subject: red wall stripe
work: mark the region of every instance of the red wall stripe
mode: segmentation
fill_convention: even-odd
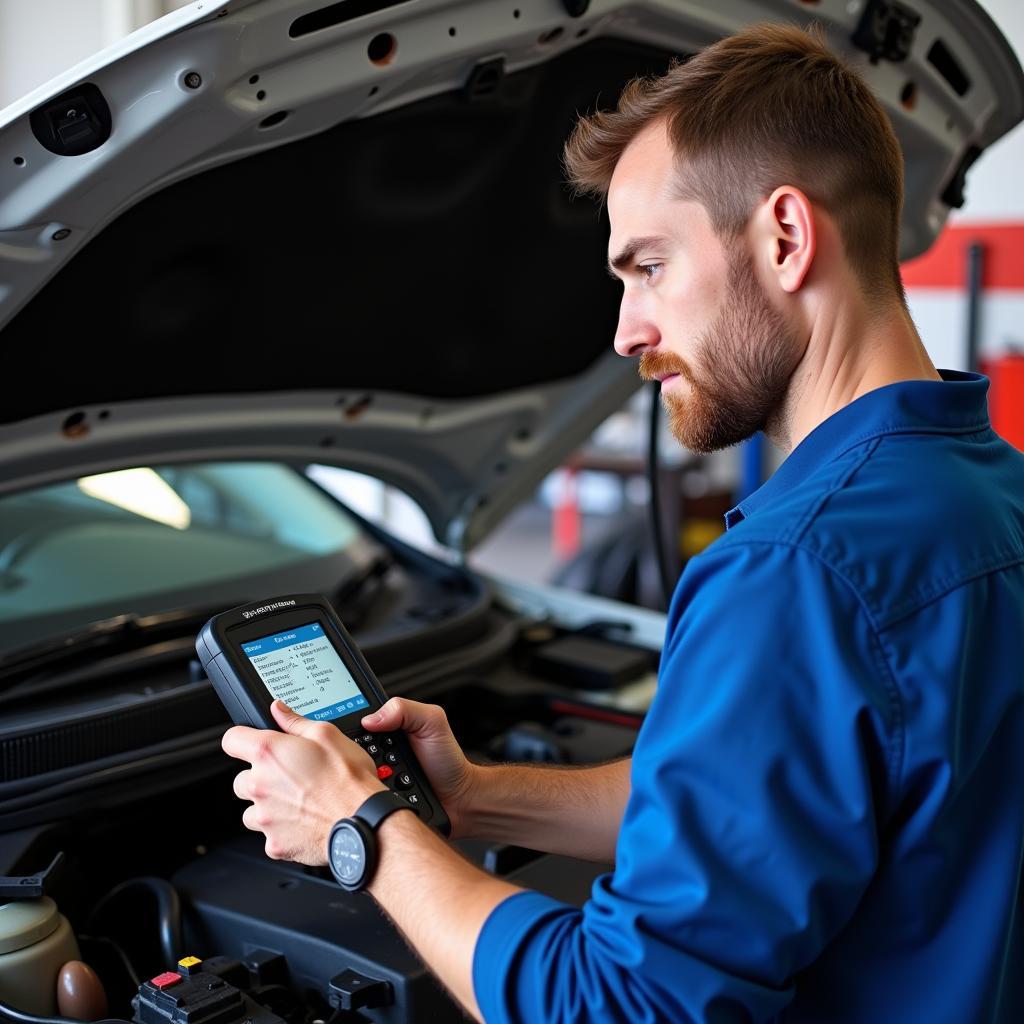
[[[966,288],[967,249],[973,242],[980,242],[984,247],[983,276],[982,284],[984,289],[1024,289],[1024,223],[1005,223],[1001,224],[979,224],[947,225],[931,249],[923,255],[902,265],[902,277],[906,288]]]
[[[992,425],[998,434],[1024,452],[1024,374],[1024,355],[1009,354],[982,364],[981,370],[990,377],[991,385],[989,403]]]

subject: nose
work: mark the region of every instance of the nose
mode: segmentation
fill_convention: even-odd
[[[650,319],[642,314],[641,310],[631,303],[628,295],[624,295],[621,304],[618,324],[613,344],[616,352],[623,357],[636,357],[657,346],[660,340],[660,333]]]

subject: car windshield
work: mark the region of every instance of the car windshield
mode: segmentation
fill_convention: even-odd
[[[224,599],[238,602],[267,596],[266,588],[278,585],[278,592],[337,586],[348,574],[365,564],[373,547],[355,520],[336,502],[295,469],[282,464],[248,462],[131,468],[21,493],[0,500],[0,651],[82,627],[99,619],[132,612],[147,613]]]

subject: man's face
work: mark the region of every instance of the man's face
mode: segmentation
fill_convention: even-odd
[[[611,229],[609,261],[625,284],[614,348],[623,356],[639,356],[639,374],[647,380],[658,379],[674,437],[691,450],[705,454],[735,444],[764,428],[781,409],[800,352],[799,337],[770,302],[754,272],[751,259],[742,239],[726,247],[716,234],[702,204],[672,198],[676,172],[670,143],[663,124],[655,124],[637,136],[620,158],[610,183],[608,201]]]

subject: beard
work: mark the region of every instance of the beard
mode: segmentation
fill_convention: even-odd
[[[728,290],[721,313],[698,339],[692,366],[675,354],[655,349],[642,353],[639,365],[640,376],[649,381],[676,372],[689,383],[688,394],[662,394],[671,432],[678,442],[698,454],[708,454],[744,441],[781,417],[792,374],[799,360],[800,348],[797,334],[771,304],[756,277],[746,253],[732,253],[729,258]]]

